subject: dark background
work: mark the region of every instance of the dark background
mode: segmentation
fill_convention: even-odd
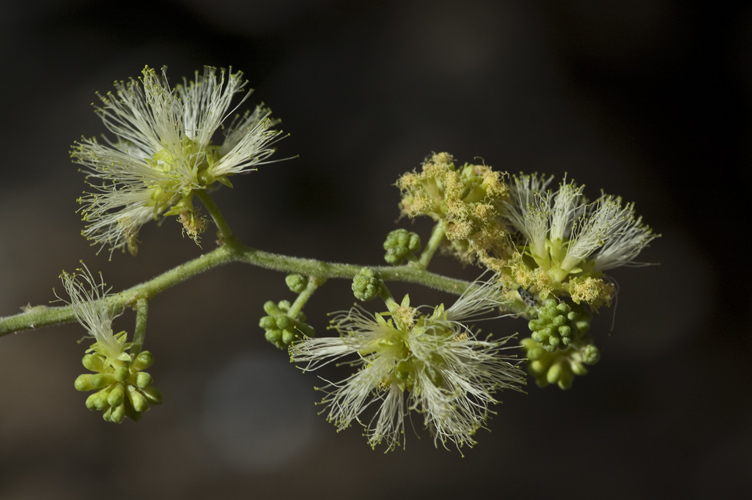
[[[145,226],[139,256],[96,254],[81,236],[75,201],[85,185],[66,154],[74,140],[105,131],[88,105],[114,81],[138,76],[142,67],[168,65],[173,83],[206,64],[243,70],[255,91],[252,102],[268,103],[291,136],[280,143],[279,157],[299,155],[298,159],[265,166],[215,195],[240,239],[262,249],[329,260],[379,264],[382,240],[398,218],[396,179],[433,151],[449,151],[461,162],[480,159],[500,170],[565,174],[586,185],[591,198],[602,189],[634,202],[646,221],[663,235],[639,259],[661,265],[613,271],[620,286],[615,329],[608,310],[593,325],[603,360],[567,392],[529,385],[527,395],[508,393],[474,450],[437,451],[417,420],[405,450],[385,455],[369,449],[358,427],[337,434],[315,407],[317,378],[290,367],[286,355],[266,343],[257,324],[264,300],[290,298],[281,274],[239,265],[214,270],[162,294],[151,302],[147,342],[157,361],[150,370],[166,399],[139,423],[107,424],[84,407],[85,396],[72,390],[83,352],[81,327],[73,325],[0,338],[0,497],[13,499],[146,498],[542,498],[732,498],[751,494],[750,265],[746,262],[749,194],[752,8],[735,9],[710,1],[642,0],[603,2],[506,1],[207,0],[106,2],[10,0],[0,8],[0,125],[4,146],[0,190],[0,313],[13,315],[23,304],[48,304],[61,269],[73,270],[81,258],[117,289],[126,288],[201,253],[172,219]],[[305,307],[312,324],[323,334],[329,312],[348,308],[354,300],[345,281],[331,281]],[[470,280],[479,272],[436,257],[435,270]],[[414,304],[453,299],[413,287],[394,286],[395,293],[410,291]],[[486,327],[502,334],[526,330],[524,322],[505,320]],[[132,331],[133,313],[126,313],[115,326]],[[398,222],[427,236],[428,224]]]

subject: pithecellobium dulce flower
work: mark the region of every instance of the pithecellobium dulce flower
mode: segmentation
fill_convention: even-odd
[[[105,138],[104,145],[95,138],[81,140],[71,151],[73,161],[84,166],[88,185],[95,190],[79,198],[86,227],[82,233],[96,245],[114,250],[126,247],[134,256],[138,248],[138,233],[142,225],[161,216],[175,215],[179,217],[187,234],[197,241],[206,224],[195,213],[193,198],[196,191],[208,189],[217,182],[232,187],[230,176],[251,171],[265,162],[274,151],[272,146],[281,133],[272,128],[277,122],[271,118],[271,110],[262,106],[232,119],[223,131],[224,141],[214,145],[215,134],[225,123],[237,106],[231,107],[232,98],[243,91],[247,83],[240,72],[233,73],[208,67],[192,81],[187,80],[171,89],[164,67],[160,76],[153,68],[145,67],[141,79],[115,83],[115,91],[99,96],[102,103],[96,110],[115,139]]]
[[[202,202],[218,232],[217,248],[115,295],[85,267],[61,277],[69,298],[63,307],[30,307],[20,314],[0,319],[0,335],[77,320],[94,340],[82,362],[91,373],[80,375],[73,384],[78,391],[95,391],[86,401],[87,408],[101,411],[106,421],[138,420],[150,406],[162,401],[147,370],[154,358],[144,347],[149,299],[177,284],[222,264],[244,263],[284,272],[293,300],[266,301],[259,325],[270,344],[289,351],[292,361],[311,371],[336,362],[354,371],[323,387],[325,412],[338,431],[361,422],[369,444],[394,449],[405,442],[405,418],[422,422],[438,446],[474,446],[477,430],[484,427],[501,390],[520,391],[525,383],[522,361],[540,386],[554,384],[565,390],[601,358],[591,327],[592,315],[613,302],[617,285],[605,272],[619,266],[635,266],[638,254],[657,236],[622,198],[603,194],[593,202],[585,198],[584,187],[565,177],[555,190],[552,177],[535,174],[510,175],[485,164],[456,164],[452,155],[442,152],[427,156],[419,169],[403,174],[396,183],[401,193],[400,212],[405,218],[428,217],[435,223],[428,239],[402,228],[389,233],[382,245],[387,266],[342,264],[269,253],[240,243],[208,192],[220,184],[232,187],[230,179],[268,162],[281,133],[266,106],[231,117],[248,96],[231,103],[248,85],[240,73],[208,67],[172,88],[165,73],[146,67],[139,79],[116,82],[114,91],[101,96],[97,111],[111,137],[82,139],[72,147],[72,160],[83,166],[89,190],[80,199],[85,235],[95,246],[137,254],[139,229],[148,221],[176,215],[187,235],[197,242],[209,222],[199,215],[194,200]],[[352,294],[362,302],[385,304],[371,313],[360,305],[334,314],[330,326],[337,335],[316,338],[315,319],[309,320],[302,310],[319,287],[334,278],[352,279]],[[459,297],[448,309],[440,304],[413,307],[407,294],[399,304],[388,289],[393,280],[434,288]],[[427,271],[439,249],[491,278],[470,283]],[[515,335],[481,336],[474,322],[508,316],[526,318],[531,335],[511,343]],[[130,341],[126,331],[113,333],[112,322],[130,307],[136,311],[136,324]],[[220,314],[221,302],[210,307],[211,292],[202,297],[201,314]],[[523,360],[515,358],[515,348],[526,354]]]

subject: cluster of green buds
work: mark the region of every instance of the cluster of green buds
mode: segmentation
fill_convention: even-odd
[[[379,275],[372,269],[365,267],[364,266],[354,278],[352,284],[352,289],[353,293],[357,299],[365,302],[372,300],[381,296],[383,289],[383,283]]]
[[[588,333],[592,314],[581,306],[571,305],[566,302],[559,302],[554,299],[546,299],[538,310],[538,317],[529,321],[528,326],[532,333],[530,337],[549,352],[553,352],[558,348],[565,348],[575,340]]]
[[[75,389],[84,392],[97,390],[85,400],[88,409],[102,411],[104,420],[115,423],[121,423],[127,416],[135,421],[139,420],[144,412],[153,404],[161,404],[162,398],[160,393],[153,385],[152,376],[144,370],[151,366],[155,360],[149,351],[142,351],[134,357],[125,350],[116,358],[109,357],[104,349],[97,341],[87,352],[82,361],[85,368],[96,373],[80,375],[74,382]],[[126,332],[121,332],[115,336],[121,344],[125,344]]]
[[[564,390],[570,388],[576,375],[583,375],[587,373],[586,365],[594,365],[600,359],[599,351],[588,334],[592,315],[586,307],[548,298],[538,310],[537,318],[530,320],[528,325],[532,333],[530,338],[522,340],[521,345],[525,349],[529,363],[527,368],[540,387],[555,383]]]
[[[315,329],[306,323],[306,316],[301,310],[294,319],[289,314],[291,303],[285,299],[276,303],[272,301],[267,301],[264,305],[264,311],[268,314],[260,319],[259,326],[265,330],[265,339],[280,349],[287,349],[292,342],[303,337],[311,337],[315,335]]]
[[[384,257],[386,262],[392,265],[400,265],[406,260],[413,261],[417,260],[417,253],[421,248],[421,241],[420,237],[417,233],[411,232],[401,228],[390,232],[384,242],[383,247],[386,252]]]

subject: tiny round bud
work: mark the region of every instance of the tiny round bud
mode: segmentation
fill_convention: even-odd
[[[278,316],[276,319],[276,326],[277,328],[282,330],[289,329],[293,322],[293,321],[290,317],[286,316]]]
[[[356,298],[362,301],[368,301],[376,298],[381,295],[382,287],[381,280],[375,271],[369,268],[362,268],[358,274],[355,277],[352,284],[352,289]]]
[[[581,355],[582,355],[583,362],[589,365],[593,365],[598,362],[600,358],[600,354],[598,348],[594,345],[591,344],[586,346],[582,351]]]
[[[273,329],[275,330],[268,330],[265,332],[265,336],[266,340],[272,343],[276,344],[281,340],[282,336],[282,331],[277,329]]]
[[[279,313],[279,310],[276,304],[272,301],[267,301],[264,305],[263,307],[265,312],[270,315],[274,315],[275,313]]]
[[[282,333],[282,343],[286,346],[288,345],[294,340],[295,336],[294,332],[293,332],[289,330],[283,330]]]
[[[276,328],[277,324],[275,318],[272,316],[263,316],[259,322],[259,326],[265,330],[272,329]]]
[[[303,276],[299,274],[291,274],[286,277],[285,280],[288,287],[293,293],[302,293],[306,289],[308,280]]]

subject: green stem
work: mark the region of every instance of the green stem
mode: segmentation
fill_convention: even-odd
[[[296,319],[301,310],[319,286],[324,285],[325,279],[315,278],[310,277],[308,281],[306,288],[300,293],[295,301],[291,306],[287,313],[289,317]]]
[[[220,210],[208,193],[203,188],[198,190],[194,191],[203,204],[206,208],[213,220],[219,232],[220,238],[223,243],[232,241],[235,238],[233,233],[226,221]]]
[[[137,309],[136,324],[132,345],[129,352],[134,356],[138,355],[141,351],[145,340],[147,318],[148,312],[148,300],[141,296],[137,301],[136,305]]]
[[[248,247],[234,240],[216,249],[176,267],[148,281],[105,298],[109,307],[115,311],[121,311],[140,297],[152,297],[203,272],[228,263],[237,262],[289,273],[298,273],[317,279],[336,278],[353,279],[363,266],[359,265],[334,263],[275,254]],[[38,306],[18,314],[0,319],[0,336],[22,331],[37,329],[42,327],[74,322],[75,317],[70,306],[50,307]],[[383,280],[413,283],[440,290],[458,296],[472,283],[465,281],[431,273],[409,264],[402,266],[372,267],[375,271],[379,272]]]
[[[444,238],[445,234],[444,230],[445,228],[445,222],[441,219],[434,227],[430,240],[423,251],[419,260],[419,265],[424,269],[427,267]]]

